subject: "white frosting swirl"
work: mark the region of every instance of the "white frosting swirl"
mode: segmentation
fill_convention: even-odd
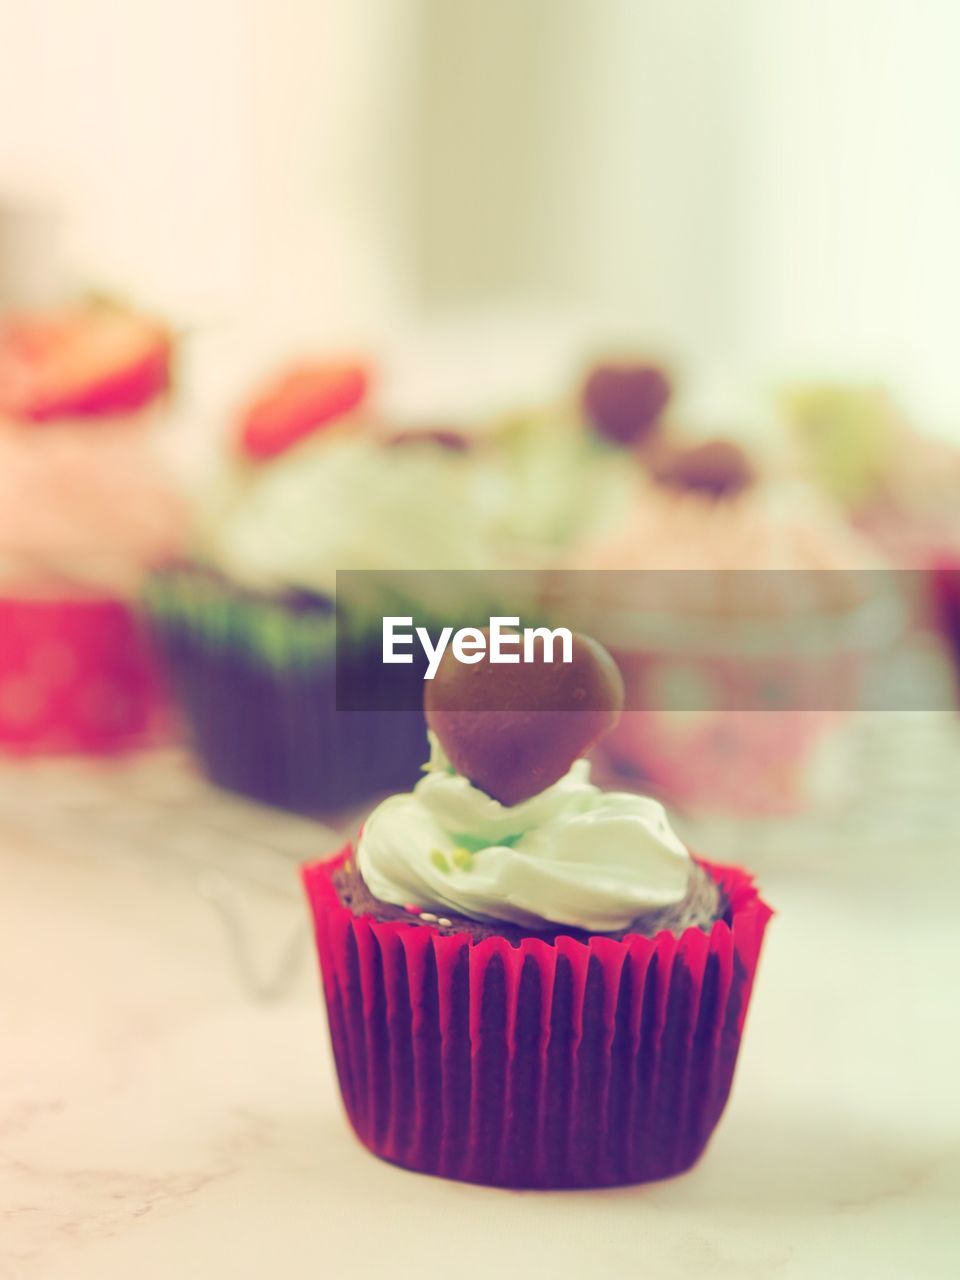
[[[358,845],[358,869],[371,894],[385,902],[454,913],[481,921],[506,921],[531,929],[565,925],[592,932],[614,932],[626,928],[639,914],[679,903],[687,893],[692,866],[690,854],[669,825],[662,805],[649,798],[621,792],[605,792],[589,782],[589,763],[580,759],[561,780],[520,804],[506,808],[452,770],[433,736],[430,770],[411,792],[391,797],[375,809],[364,826]]]
[[[333,429],[265,465],[240,465],[224,471],[205,495],[200,509],[197,532],[200,554],[240,584],[255,589],[299,588],[333,594],[337,569],[490,569],[484,507],[467,457],[429,444],[388,448],[350,423]]]
[[[297,588],[332,594],[337,570],[481,570],[535,568],[552,561],[561,546],[614,525],[629,504],[634,483],[620,456],[592,446],[585,434],[547,417],[477,434],[468,450],[450,450],[425,437],[418,442],[390,446],[375,425],[351,418],[322,432],[268,462],[235,462],[218,470],[198,496],[195,535],[197,554],[238,583],[258,591]]]

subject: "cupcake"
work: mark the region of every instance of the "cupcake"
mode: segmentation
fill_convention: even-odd
[[[425,724],[416,702],[393,710],[347,710],[338,708],[338,679],[374,693],[382,678],[382,616],[415,612],[419,621],[470,621],[469,574],[461,598],[431,599],[429,573],[402,579],[388,600],[377,574],[438,569],[482,570],[492,565],[492,510],[483,474],[460,432],[399,428],[380,420],[370,402],[370,373],[360,362],[317,362],[296,367],[270,382],[242,414],[227,454],[196,504],[189,553],[153,574],[146,595],[147,609],[204,768],[216,784],[285,809],[331,813],[416,780]],[[337,591],[338,570],[370,571],[353,592]],[[412,665],[389,673],[419,691],[423,667]]]
[[[837,735],[856,699],[866,652],[892,638],[897,619],[883,586],[887,575],[868,572],[881,564],[867,545],[808,488],[763,477],[738,445],[719,439],[694,445],[664,444],[649,461],[650,478],[631,515],[615,535],[579,550],[577,568],[575,614],[610,646],[627,682],[627,712],[604,744],[604,761],[623,777],[653,789],[674,804],[712,812],[775,815],[799,811],[812,801],[832,801],[839,770],[829,767],[843,741]]]
[[[492,448],[487,451],[497,512],[497,526],[507,563],[540,568],[554,566],[576,548],[616,531],[636,504],[641,460],[655,444],[673,387],[661,366],[639,360],[603,361],[591,366],[573,395],[538,410],[513,415],[494,424],[490,432]]]
[[[889,393],[881,385],[810,382],[781,387],[778,398],[788,427],[799,452],[799,460],[808,476],[842,507],[853,512],[870,502],[883,488],[895,464],[903,426],[898,409]]]
[[[887,390],[871,384],[815,383],[786,388],[781,394],[784,412],[808,474],[844,507],[856,528],[879,548],[886,559],[899,568],[927,571],[943,556],[960,551],[960,450],[916,428]]]
[[[0,748],[16,751],[117,751],[151,741],[166,727],[167,711],[155,666],[134,606],[144,573],[152,560],[168,557],[178,540],[181,514],[171,477],[166,476],[151,428],[170,383],[171,339],[158,323],[117,307],[98,303],[50,314],[11,316],[0,322]]]
[[[591,783],[586,751],[618,720],[623,684],[608,654],[590,639],[573,636],[571,663],[464,666],[447,654],[425,697],[431,749],[426,774],[412,791],[386,799],[365,821],[356,844],[303,872],[315,925],[333,1049],[346,1112],[359,1140],[379,1157],[415,1171],[489,1185],[546,1188],[600,1187],[670,1177],[698,1160],[727,1102],[768,911],[745,872],[694,858],[672,831],[661,805],[642,796],[603,791]]]

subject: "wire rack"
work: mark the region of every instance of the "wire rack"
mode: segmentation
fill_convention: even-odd
[[[307,954],[309,937],[297,869],[300,863],[333,849],[343,837],[333,827],[250,802],[211,786],[199,773],[188,754],[181,750],[164,750],[109,762],[73,759],[0,762],[0,832],[105,864],[137,861],[139,872],[148,877],[176,877],[206,902],[238,982],[251,1001],[270,1002],[283,998],[293,985]],[[270,937],[264,940],[264,907],[270,902]]]
[[[825,850],[842,848],[871,851],[876,857],[886,857],[905,849],[943,851],[947,834],[960,829],[960,716],[953,709],[941,711],[857,713],[849,723],[841,792],[831,802],[780,819],[681,814],[676,816],[677,828],[688,842],[721,858],[741,859],[749,865],[773,859],[793,858],[806,861]]]
[[[164,750],[109,762],[64,759],[5,762],[0,766],[0,823],[27,836],[104,857],[141,857],[172,866],[187,864],[203,870],[215,871],[267,892],[293,896],[298,890],[291,870],[299,861],[322,854],[338,838],[334,828],[263,806],[215,788],[201,776],[184,750]]]

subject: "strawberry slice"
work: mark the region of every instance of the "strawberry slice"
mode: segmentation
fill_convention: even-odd
[[[0,412],[25,421],[42,422],[65,417],[97,417],[130,412],[142,407],[167,390],[170,382],[171,342],[168,332],[155,322],[107,305],[49,315],[14,317],[0,328]]]
[[[302,364],[289,369],[267,386],[241,416],[239,446],[251,459],[264,460],[277,456],[313,433],[330,425],[358,407],[366,397],[370,382],[369,369],[359,362],[345,361]]]

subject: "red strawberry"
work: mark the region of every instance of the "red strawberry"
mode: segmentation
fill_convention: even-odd
[[[155,322],[112,307],[98,306],[46,316],[15,317],[0,329],[0,411],[26,421],[41,422],[69,416],[97,417],[133,411],[149,403],[170,386],[171,342],[168,333]]]
[[[282,453],[303,439],[350,413],[363,402],[369,389],[370,377],[368,368],[356,361],[340,361],[298,365],[288,370],[266,388],[242,415],[239,436],[240,447],[249,456],[256,459],[269,459]]]

